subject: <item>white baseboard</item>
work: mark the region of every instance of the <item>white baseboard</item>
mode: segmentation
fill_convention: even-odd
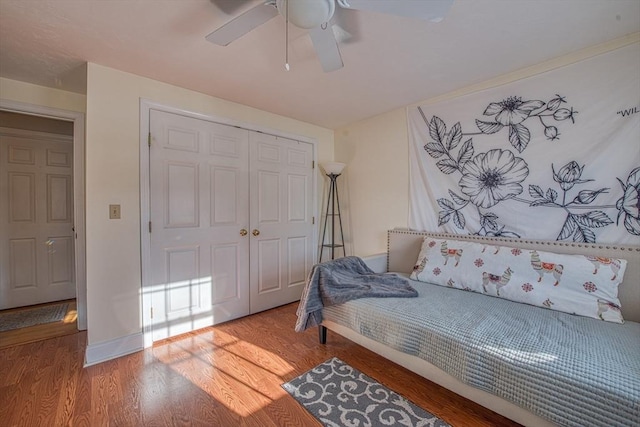
[[[134,334],[112,340],[94,344],[88,345],[86,349],[84,367],[86,367],[113,359],[139,351],[143,350],[143,334],[141,333]]]

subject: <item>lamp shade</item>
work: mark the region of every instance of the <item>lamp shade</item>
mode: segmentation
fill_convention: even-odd
[[[336,162],[328,162],[321,164],[321,166],[327,175],[339,175],[342,171],[346,165],[347,164]]]

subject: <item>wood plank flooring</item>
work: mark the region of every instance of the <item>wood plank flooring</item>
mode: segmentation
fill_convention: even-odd
[[[38,341],[65,335],[72,334],[78,332],[77,325],[76,299],[71,300],[61,301],[37,305],[42,306],[57,304],[65,302],[69,304],[65,317],[60,322],[52,322],[14,330],[0,332],[0,349],[11,346]],[[28,307],[6,310],[6,312],[15,311],[19,311],[37,306],[32,306]]]
[[[331,357],[336,356],[455,426],[512,427],[516,424],[425,379],[329,331],[327,345],[318,344],[316,328],[301,334],[293,332],[296,304],[292,304],[157,343],[153,348],[83,369],[86,333],[82,332],[37,342],[0,349],[0,425],[5,426],[254,426],[320,426],[311,415],[281,388],[281,384],[297,376]]]

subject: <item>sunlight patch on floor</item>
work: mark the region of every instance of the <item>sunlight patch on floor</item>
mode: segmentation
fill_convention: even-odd
[[[69,310],[66,314],[63,320],[63,323],[67,324],[70,323],[75,323],[77,320],[77,310]]]
[[[251,342],[242,340],[231,334],[219,330],[211,331],[207,330],[201,334],[193,335],[174,341],[169,341],[152,349],[153,354],[158,361],[183,378],[240,416],[248,416],[288,394],[280,386],[284,381],[284,377],[294,371],[294,367],[278,355]]]

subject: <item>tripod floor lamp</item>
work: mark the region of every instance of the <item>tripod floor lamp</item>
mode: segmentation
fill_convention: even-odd
[[[324,248],[330,248],[331,260],[335,259],[336,249],[341,248],[343,256],[346,256],[344,241],[344,237],[337,186],[337,179],[346,165],[344,163],[328,162],[321,165],[330,180],[326,209],[323,228],[320,251],[319,262],[322,262],[323,252]],[[326,241],[328,221],[331,217],[329,241]],[[338,222],[339,228],[339,236],[336,235],[336,221]]]

